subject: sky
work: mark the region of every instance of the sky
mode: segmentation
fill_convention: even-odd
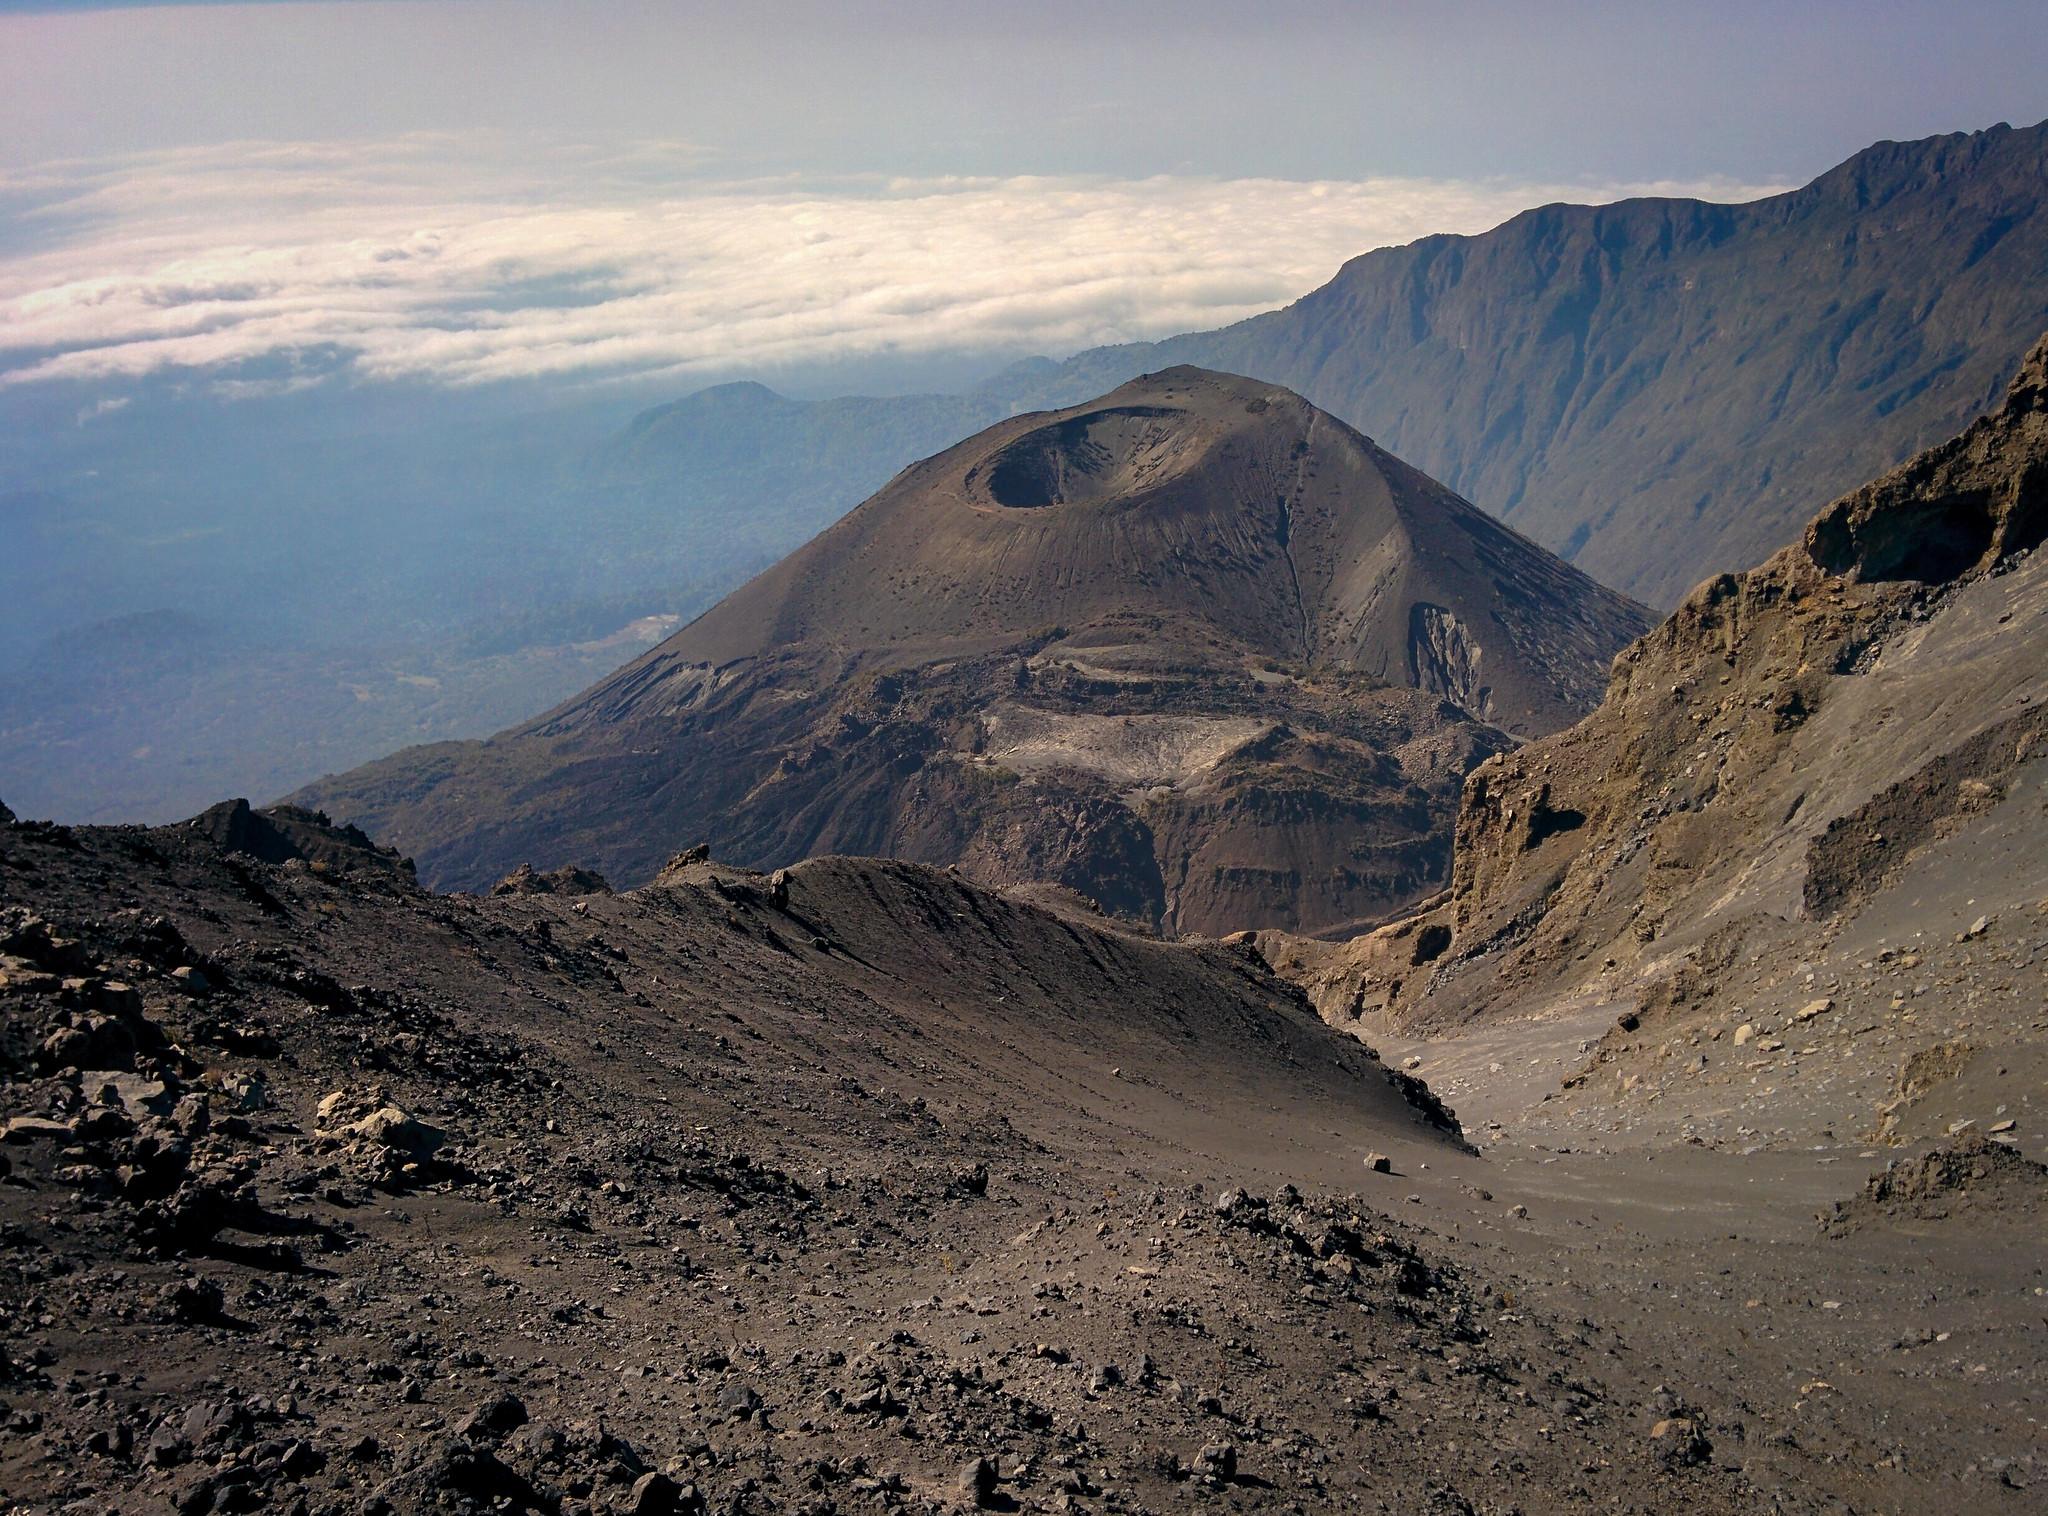
[[[1217,325],[1296,298],[1360,251],[1436,231],[1477,232],[1534,203],[1664,192],[1740,200],[1801,183],[1869,142],[2048,117],[2048,7],[2040,4],[1608,4],[981,4],[704,5],[556,0],[341,0],[292,4],[26,5],[0,0],[0,405],[34,387],[78,390],[81,418],[121,403],[123,385],[169,378],[221,399],[326,383],[688,382],[885,355],[1048,352]]]

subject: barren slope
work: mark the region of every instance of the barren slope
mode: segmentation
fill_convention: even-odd
[[[1147,377],[1083,407],[1010,419],[907,471],[848,517],[652,651],[558,710],[489,742],[419,749],[311,787],[304,794],[416,856],[430,882],[477,885],[524,861],[593,863],[630,882],[648,878],[672,848],[699,839],[764,868],[820,852],[885,854],[961,864],[989,883],[1052,880],[1145,921],[1209,932],[1265,922],[1319,931],[1379,918],[1442,880],[1448,807],[1465,770],[1518,735],[1551,730],[1591,705],[1605,661],[1646,621],[1639,608],[1592,583],[1290,393],[1246,380],[1183,369]]]
[[[1737,1157],[1682,1148],[1633,1166],[1521,1150],[1468,1154],[1356,1043],[1331,1032],[1241,948],[1169,946],[1034,908],[913,865],[823,859],[776,879],[683,859],[648,890],[614,896],[589,876],[521,877],[492,899],[428,895],[394,858],[308,816],[227,808],[188,828],[100,830],[0,824],[0,1489],[31,1511],[731,1513],[1258,1510],[1715,1512],[2021,1508],[2037,1478],[2039,1169],[1972,1149],[1871,1183],[1814,1155]]]
[[[1374,1146],[1413,1164],[1469,1162],[1362,1048],[1329,1032],[1248,954],[1156,944],[1062,919],[911,865],[820,860],[778,882],[688,860],[636,895],[433,897],[351,838],[243,813],[237,841],[293,855],[280,864],[220,848],[209,827],[77,832],[0,823],[3,1183],[6,1415],[0,1483],[33,1506],[189,1510],[703,1510],[936,1509],[1101,1499],[1130,1511],[1173,1509],[1198,1488],[1262,1509],[1299,1499],[1398,1504],[1418,1480],[1493,1502],[1526,1473],[1592,1501],[1650,1488],[1714,1511],[1742,1506],[1740,1477],[1629,1447],[1625,1468],[1605,1467],[1633,1412],[1591,1377],[1595,1355],[1547,1320],[1481,1324],[1479,1295],[1441,1242],[1352,1196]],[[1483,1420],[1492,1468],[1428,1449],[1419,1431]],[[1572,1375],[1573,1430],[1555,1435],[1546,1374]]]
[[[1268,956],[1311,986],[1326,1014],[1443,1033],[1476,1019],[1588,1017],[1597,1043],[1545,1117],[1574,1106],[1676,1135],[1810,1134],[1833,1125],[1893,1138],[1996,1115],[2041,1078],[2048,885],[2048,570],[2038,546],[2048,528],[2048,342],[2036,347],[2000,407],[1959,436],[1826,509],[1797,543],[1748,573],[1715,578],[1618,661],[1607,701],[1579,726],[1482,765],[1466,784],[1451,889],[1435,907],[1338,949],[1269,940]],[[1922,1098],[1979,1065],[1998,1074],[1959,1105]]]

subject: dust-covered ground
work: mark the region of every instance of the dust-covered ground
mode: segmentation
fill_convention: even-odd
[[[1955,825],[1831,930],[1761,914],[1711,938],[1676,974],[1612,998],[1588,994],[1423,1041],[1368,1029],[1390,1061],[1426,1079],[1482,1143],[1499,1184],[1531,1208],[1515,1249],[1522,1268],[1538,1235],[1571,1267],[1549,1272],[1547,1304],[1618,1324],[1634,1349],[1740,1407],[1749,1476],[1837,1494],[1849,1510],[2035,1510],[2048,1487],[2041,1367],[2048,1350],[2048,1145],[2048,878],[2040,848],[2048,773],[2038,759],[2002,776],[2000,798]]]
[[[824,859],[773,880],[686,860],[645,891],[611,896],[574,877],[529,877],[502,898],[424,893],[391,857],[304,818],[232,811],[159,831],[0,826],[4,1113],[0,1489],[22,1511],[1328,1510],[1485,1511],[2025,1510],[2039,1500],[2040,1170],[1998,1171],[1995,1208],[1945,1205],[1977,1184],[1970,1158],[1878,1199],[1863,1194],[1876,1148],[1569,1152],[1467,1119],[1473,1153],[1428,1094],[1334,1031],[1244,948],[1159,944],[906,865]]]

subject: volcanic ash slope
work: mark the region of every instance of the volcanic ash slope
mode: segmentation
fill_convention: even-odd
[[[1373,922],[1442,886],[1458,787],[1476,762],[1590,710],[1612,655],[1647,625],[1648,617],[1285,389],[1184,367],[1141,378],[1085,406],[1012,418],[907,471],[836,525],[642,658],[552,713],[486,742],[420,748],[314,786],[301,795],[415,856],[430,883],[476,888],[521,863],[592,865],[628,882],[646,881],[675,848],[706,839],[720,855],[765,868],[832,851],[954,864],[986,883],[1051,882],[1147,924],[1212,933],[1261,923],[1320,933]]]

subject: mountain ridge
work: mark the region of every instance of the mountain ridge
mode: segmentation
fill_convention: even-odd
[[[1216,330],[1084,351],[1061,363],[1017,363],[964,395],[862,401],[865,426],[883,414],[933,430],[949,415],[962,433],[1008,412],[1074,403],[1143,372],[1182,362],[1249,375],[1290,388],[1603,581],[1668,610],[1704,577],[1759,560],[1797,530],[1807,510],[1951,434],[1993,402],[2048,314],[2048,123],[1875,144],[1793,191],[1738,205],[1655,196],[1592,206],[1560,202],[1524,211],[1486,234],[1433,236],[1349,259],[1331,280],[1288,306]],[[871,477],[881,463],[868,432],[838,436],[833,412],[812,410],[799,423],[806,459],[824,472],[843,444]],[[908,435],[896,463],[917,455]]]
[[[1827,1053],[1831,1078],[1886,1140],[1939,1134],[1959,1093],[1944,1087],[1970,1069],[1969,1099],[2006,1100],[2041,1066],[2037,1015],[2015,985],[2029,977],[2031,926],[2045,891],[2040,795],[2048,777],[2048,557],[2048,337],[2031,350],[2000,403],[1964,431],[1820,510],[1796,540],[1749,571],[1715,577],[1617,660],[1607,698],[1584,722],[1479,765],[1465,785],[1449,890],[1416,913],[1341,946],[1259,938],[1268,960],[1307,989],[1327,1019],[1377,1034],[1396,1027],[1454,1036],[1471,1027],[1605,1015],[1613,1019],[1560,1090],[1559,1110],[1606,1101],[1641,1122],[1684,1048],[1687,1078],[1714,1086],[1723,1036],[1765,1076],[1791,1036]],[[1913,1007],[1913,997],[1962,984],[1962,1005]],[[1729,1110],[1689,1088],[1682,1111]]]

